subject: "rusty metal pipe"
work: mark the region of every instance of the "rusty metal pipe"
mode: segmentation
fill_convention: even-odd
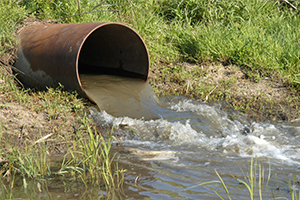
[[[59,83],[63,84],[65,89],[70,90],[76,90],[82,97],[87,97],[91,100],[85,92],[81,84],[79,75],[82,73],[107,74],[138,78],[147,81],[149,76],[149,56],[148,51],[144,42],[138,33],[131,28],[121,23],[84,23],[80,24],[52,24],[32,25],[21,31],[19,38],[18,59],[14,65],[20,72],[18,75],[19,80],[27,86],[42,89],[48,87],[56,87]]]

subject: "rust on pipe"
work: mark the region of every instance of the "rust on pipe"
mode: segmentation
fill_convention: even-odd
[[[79,74],[85,74],[89,73],[96,74],[110,74],[114,75],[138,78],[147,81],[149,76],[149,54],[144,42],[138,33],[128,26],[120,23],[84,23],[80,24],[54,24],[32,25],[21,31],[19,38],[18,59],[14,66],[19,70],[18,76],[19,80],[27,86],[42,89],[48,87],[56,87],[59,83],[63,84],[65,89],[70,90],[76,90],[81,96],[90,98],[86,94],[81,84]]]

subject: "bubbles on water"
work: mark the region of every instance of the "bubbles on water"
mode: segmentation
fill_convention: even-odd
[[[233,118],[230,113],[222,110],[220,104],[208,104],[183,97],[176,97],[164,98],[159,102],[152,89],[149,85],[142,82],[125,78],[106,76],[97,77],[91,76],[81,77],[84,88],[88,95],[94,99],[102,110],[100,112],[96,109],[91,109],[91,115],[98,124],[109,124],[119,130],[122,130],[121,138],[124,144],[131,146],[145,146],[151,149],[162,149],[176,151],[180,152],[185,151],[190,151],[202,156],[208,156],[212,153],[217,156],[216,159],[223,159],[224,156],[247,157],[255,156],[272,158],[287,162],[294,163],[299,161],[299,150],[296,150],[298,145],[295,137],[300,137],[299,131],[299,127],[289,124],[288,125],[257,122],[252,122],[244,116],[236,114]]]
[[[168,108],[174,110],[178,113],[182,113],[187,112],[191,113],[189,117],[191,118],[192,123],[194,129],[198,131],[204,131],[206,135],[216,135],[217,132],[221,136],[243,133],[241,134],[248,134],[250,131],[247,124],[243,124],[239,121],[230,119],[230,118],[226,112],[221,110],[219,104],[210,105],[203,103],[198,102],[190,99],[186,100],[187,99],[176,102],[169,102]],[[199,117],[201,121],[197,120]]]
[[[97,121],[101,120],[101,121],[106,123],[113,124],[115,128],[125,127],[129,127],[140,140],[160,141],[164,141],[185,142],[192,143],[197,141],[201,141],[201,138],[206,136],[200,132],[195,131],[191,126],[189,120],[187,120],[183,123],[179,121],[174,122],[170,122],[161,118],[156,120],[152,120],[134,119],[127,117],[122,117],[116,118],[108,114],[104,111],[99,112],[94,108],[90,109],[91,117]]]
[[[287,129],[285,129],[280,126],[269,123],[255,122],[251,123],[244,120],[232,120],[225,111],[221,110],[219,105],[210,105],[182,98],[178,102],[178,96],[174,102],[170,98],[168,103],[164,102],[165,107],[173,112],[172,116],[165,113],[164,118],[160,118],[155,120],[133,119],[128,117],[122,117],[116,118],[108,114],[104,111],[101,112],[91,109],[91,117],[113,124],[118,128],[127,127],[135,133],[134,137],[123,138],[128,145],[129,141],[134,138],[134,144],[144,145],[157,149],[161,148],[179,151],[183,149],[194,152],[203,156],[211,154],[213,152],[218,152],[220,158],[224,156],[231,156],[250,157],[254,155],[258,157],[267,157],[291,163],[298,163],[299,157],[299,150],[292,150],[291,146],[297,146]],[[139,144],[135,141],[140,141]]]

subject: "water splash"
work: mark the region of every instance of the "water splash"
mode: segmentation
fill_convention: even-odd
[[[280,125],[276,125],[269,123],[260,123],[236,119],[232,120],[226,112],[220,109],[220,104],[210,105],[184,98],[179,101],[177,96],[175,100],[169,99],[169,103],[164,106],[172,112],[176,111],[176,117],[172,117],[165,113],[165,116],[154,120],[135,119],[128,117],[114,117],[106,113],[105,111],[99,112],[95,109],[91,109],[91,115],[96,121],[101,119],[102,122],[113,124],[116,128],[121,129],[126,127],[134,133],[134,137],[129,131],[122,141],[134,146],[130,141],[147,141],[149,144],[142,144],[152,148],[160,148],[174,150],[179,152],[183,149],[205,156],[211,154],[218,155],[218,160],[225,156],[234,157],[250,157],[252,156],[272,158],[281,162],[287,162],[293,164],[300,164],[299,156],[299,152],[292,147],[297,147],[297,143],[289,132],[289,129],[284,128]],[[245,129],[247,129],[247,133],[245,135]]]
[[[123,131],[123,136],[121,136],[123,143],[127,143],[134,146],[132,142],[134,140],[137,145],[142,143],[150,148],[161,148],[179,152],[183,150],[193,152],[204,156],[212,154],[217,155],[217,159],[223,159],[224,156],[239,157],[248,157],[252,156],[267,157],[286,162],[293,163],[299,163],[299,151],[295,150],[298,144],[292,135],[300,135],[299,127],[290,124],[286,125],[282,124],[260,123],[253,122],[241,115],[235,115],[234,120],[229,113],[222,110],[220,104],[208,104],[183,97],[164,98],[159,101],[150,85],[148,83],[135,79],[114,76],[100,75],[80,75],[82,85],[88,96],[94,100],[102,111],[91,109],[91,116],[99,123],[108,123]]]

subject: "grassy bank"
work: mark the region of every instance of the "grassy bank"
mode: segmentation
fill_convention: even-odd
[[[213,62],[220,62],[234,64],[245,69],[247,76],[258,82],[261,76],[275,77],[279,75],[284,77],[289,87],[299,90],[300,79],[299,58],[300,49],[299,42],[300,36],[298,30],[300,26],[299,13],[290,6],[278,1],[249,0],[243,1],[215,1],[207,0],[199,2],[191,0],[185,1],[180,0],[172,1],[135,1],[131,0],[123,1],[106,1],[102,3],[97,1],[43,1],[39,0],[33,1],[8,1],[2,0],[1,11],[1,35],[2,52],[6,51],[16,43],[11,34],[15,26],[21,23],[26,15],[61,23],[103,22],[118,21],[132,26],[145,40],[150,51],[152,63],[160,61],[169,62],[192,62],[196,63]],[[299,3],[295,0],[294,6],[299,7]]]
[[[248,0],[244,1],[214,1],[208,0],[199,2],[191,0],[187,1],[152,1],[109,1],[105,2],[107,6],[99,6],[97,10],[102,11],[96,14],[88,14],[65,19],[61,21],[68,22],[107,21],[119,21],[130,25],[137,30],[145,40],[149,48],[153,62],[161,61],[170,62],[192,62],[199,63],[216,61],[238,65],[246,70],[246,75],[256,81],[261,77],[275,77],[279,74],[285,77],[289,86],[298,90],[300,82],[299,56],[300,50],[298,29],[300,25],[298,12],[288,6],[275,1]],[[38,16],[56,19],[60,16],[64,17],[81,12],[90,12],[100,2],[81,1],[80,7],[73,1],[73,7],[64,7],[64,13],[49,15],[58,9],[56,5],[51,5],[50,13]]]
[[[292,120],[300,117],[299,108],[300,75],[299,60],[300,46],[299,34],[298,30],[300,26],[299,13],[293,6],[300,7],[300,3],[293,1],[291,5],[275,0],[216,1],[208,0],[199,2],[192,0],[161,1],[156,0],[146,1],[124,0],[88,1],[68,1],[64,0],[52,1],[30,0],[14,1],[1,0],[1,47],[0,52],[5,53],[13,52],[13,48],[16,44],[16,34],[13,34],[16,26],[23,24],[26,17],[43,20],[53,23],[111,22],[112,21],[124,23],[134,28],[142,36],[150,52],[151,68],[150,83],[159,96],[174,95],[184,95],[208,101],[224,101],[227,107],[244,112],[255,120]],[[230,68],[232,72],[241,71],[243,75],[227,79],[228,73],[214,82],[202,81],[207,74],[213,78],[214,74],[210,74],[212,70],[217,71],[221,68],[210,69],[211,63],[221,64],[225,68]],[[240,82],[248,82],[245,87],[246,95],[235,89],[240,87]],[[258,95],[251,91],[259,87],[258,84],[267,85]],[[275,95],[279,92],[273,88],[286,88],[285,94]],[[14,63],[14,59],[6,59],[6,62]],[[193,65],[192,70],[187,66]]]

